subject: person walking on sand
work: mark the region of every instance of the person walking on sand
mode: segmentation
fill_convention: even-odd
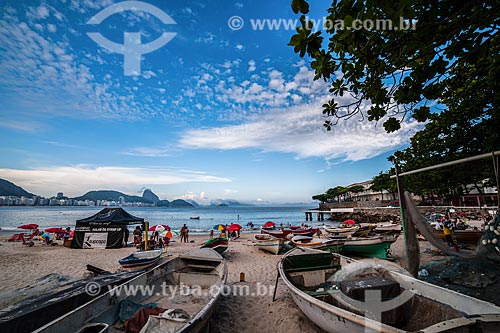
[[[187,244],[189,241],[189,230],[187,226],[185,225],[184,224],[185,229],[184,230],[184,239]]]
[[[180,238],[180,242],[182,243],[184,239],[185,235],[186,224],[184,224],[181,228],[179,234]]]

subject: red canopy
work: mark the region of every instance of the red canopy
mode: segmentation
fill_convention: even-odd
[[[63,229],[58,227],[51,227],[53,228],[49,228],[45,229],[45,232],[51,233],[55,233],[62,234],[66,233],[66,230]]]
[[[24,225],[19,226],[16,228],[25,229],[36,229],[38,228],[38,224],[26,224]]]
[[[264,227],[274,227],[275,225],[275,223],[271,221],[266,222],[263,226]]]
[[[242,229],[242,226],[238,224],[232,224],[226,229],[229,231],[237,231]]]
[[[353,220],[351,219],[347,219],[349,220],[345,220],[344,223],[345,224],[349,225],[353,225],[357,223]]]

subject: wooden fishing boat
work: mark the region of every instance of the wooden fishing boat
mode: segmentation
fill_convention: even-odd
[[[123,259],[118,260],[123,269],[131,272],[136,271],[142,270],[152,266],[157,263],[160,259],[163,251],[162,249],[158,249],[154,250],[148,250],[146,251],[142,250],[136,251],[126,257],[122,258]]]
[[[334,252],[339,253],[341,250],[347,238],[342,238],[340,237],[336,239],[326,239],[316,238],[308,236],[302,236],[300,235],[292,237],[291,242],[296,246],[311,248],[330,252]]]
[[[201,247],[202,248],[210,248],[216,251],[220,254],[221,254],[227,250],[229,242],[228,243],[228,238],[224,237],[218,237],[216,238],[210,239],[205,242]]]
[[[358,237],[348,237],[345,242],[342,248],[341,252],[342,254],[376,258],[387,259],[390,251],[390,247],[397,239],[397,235],[392,235],[388,236],[378,235],[380,236]]]
[[[254,246],[256,246],[260,249],[271,253],[277,255],[283,246],[284,240],[283,238],[276,238],[271,235],[267,234],[255,234],[254,237]]]
[[[352,235],[360,229],[360,227],[358,226],[353,226],[349,227],[343,227],[333,228],[325,227],[325,231],[331,236],[343,236],[347,237]]]
[[[310,227],[306,228],[299,227],[295,228],[283,228],[271,230],[272,229],[265,229],[261,228],[261,233],[265,234],[269,234],[275,237],[276,238],[281,238],[285,239],[289,235],[299,235],[312,236],[317,233],[318,229],[319,228],[314,228]]]
[[[462,243],[477,244],[481,238],[483,234],[483,231],[479,230],[456,230],[454,231],[457,241],[460,243]],[[434,230],[434,234],[445,240],[445,236],[442,230]]]
[[[308,236],[313,236],[317,233],[319,229],[310,227],[311,228],[293,229],[292,229],[291,233],[295,236],[299,235]]]
[[[78,332],[106,332],[107,327],[112,332],[123,332],[123,319],[137,323],[137,318],[141,316],[148,319],[142,326],[141,332],[199,332],[205,329],[214,310],[216,304],[222,293],[227,280],[227,267],[224,258],[212,249],[197,249],[188,253],[161,263],[153,269],[144,272],[129,281],[110,290],[89,302],[71,311],[36,330],[35,333]],[[131,317],[123,318],[127,312],[123,309],[130,304],[134,306],[155,303],[157,307],[156,315],[148,315],[146,307],[142,307]],[[174,313],[181,314],[180,318],[169,320],[164,318]],[[83,327],[92,327],[92,330],[83,331]],[[141,292],[126,292],[126,290],[140,290]]]
[[[385,333],[421,332],[434,333],[449,333],[470,332],[495,333],[500,331],[500,308],[490,303],[421,281],[397,270],[385,269],[382,276],[368,277],[358,273],[365,270],[359,269],[358,261],[333,253],[302,248],[291,250],[284,255],[278,265],[278,273],[287,286],[295,303],[310,320],[327,332],[338,333],[361,333],[369,331]],[[370,295],[378,295],[380,302],[374,297],[365,302],[365,292],[380,291]],[[344,279],[337,279],[338,273],[351,272],[351,276],[343,273]],[[355,269],[349,269],[353,264]],[[376,317],[371,315],[378,312]]]
[[[58,318],[101,295],[109,289],[114,286],[120,285],[142,273],[138,272],[129,272],[125,271],[114,274],[109,273],[86,279],[69,279],[56,275],[48,275],[34,282],[33,285],[9,294],[3,294],[3,301],[10,306],[4,307],[0,313],[0,331],[5,332],[16,332],[21,333],[34,331],[46,324]],[[88,285],[101,287],[89,293],[87,288]],[[44,284],[47,288],[43,288]]]

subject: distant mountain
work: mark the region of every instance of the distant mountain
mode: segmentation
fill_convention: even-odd
[[[170,203],[168,200],[161,200],[157,202],[156,201],[156,206],[159,207],[169,207]]]
[[[22,188],[18,186],[13,183],[3,179],[0,179],[0,196],[14,196],[19,197],[23,196],[26,197],[31,198],[35,195],[33,194],[28,192]]]
[[[184,200],[180,199],[176,199],[176,200],[171,201],[169,207],[172,208],[182,208],[193,207],[195,206],[188,202],[187,202]]]
[[[198,208],[200,205],[195,201],[191,199],[185,199],[185,201],[189,203],[195,207]]]
[[[213,200],[210,204],[210,206],[232,207],[239,206],[252,206],[254,205],[248,204],[243,204],[235,200],[227,199],[228,200],[222,199],[216,199],[218,200]]]
[[[161,200],[159,198],[159,197],[149,189],[145,189],[142,196],[145,200],[147,200],[151,202],[156,203]]]
[[[82,196],[73,198],[75,200],[90,200],[94,201],[101,200],[115,201],[119,201],[119,197],[123,197],[126,202],[136,202],[151,203],[153,202],[142,197],[136,196],[130,196],[120,192],[112,190],[98,190],[96,191],[92,191],[88,192]]]

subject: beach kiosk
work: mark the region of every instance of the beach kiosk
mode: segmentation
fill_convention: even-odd
[[[71,245],[72,248],[82,248],[86,249],[95,248],[120,248],[124,246],[126,241],[125,236],[128,234],[126,229],[129,225],[140,224],[144,224],[144,219],[133,216],[121,208],[106,208],[92,216],[84,219],[77,220],[73,239]]]

